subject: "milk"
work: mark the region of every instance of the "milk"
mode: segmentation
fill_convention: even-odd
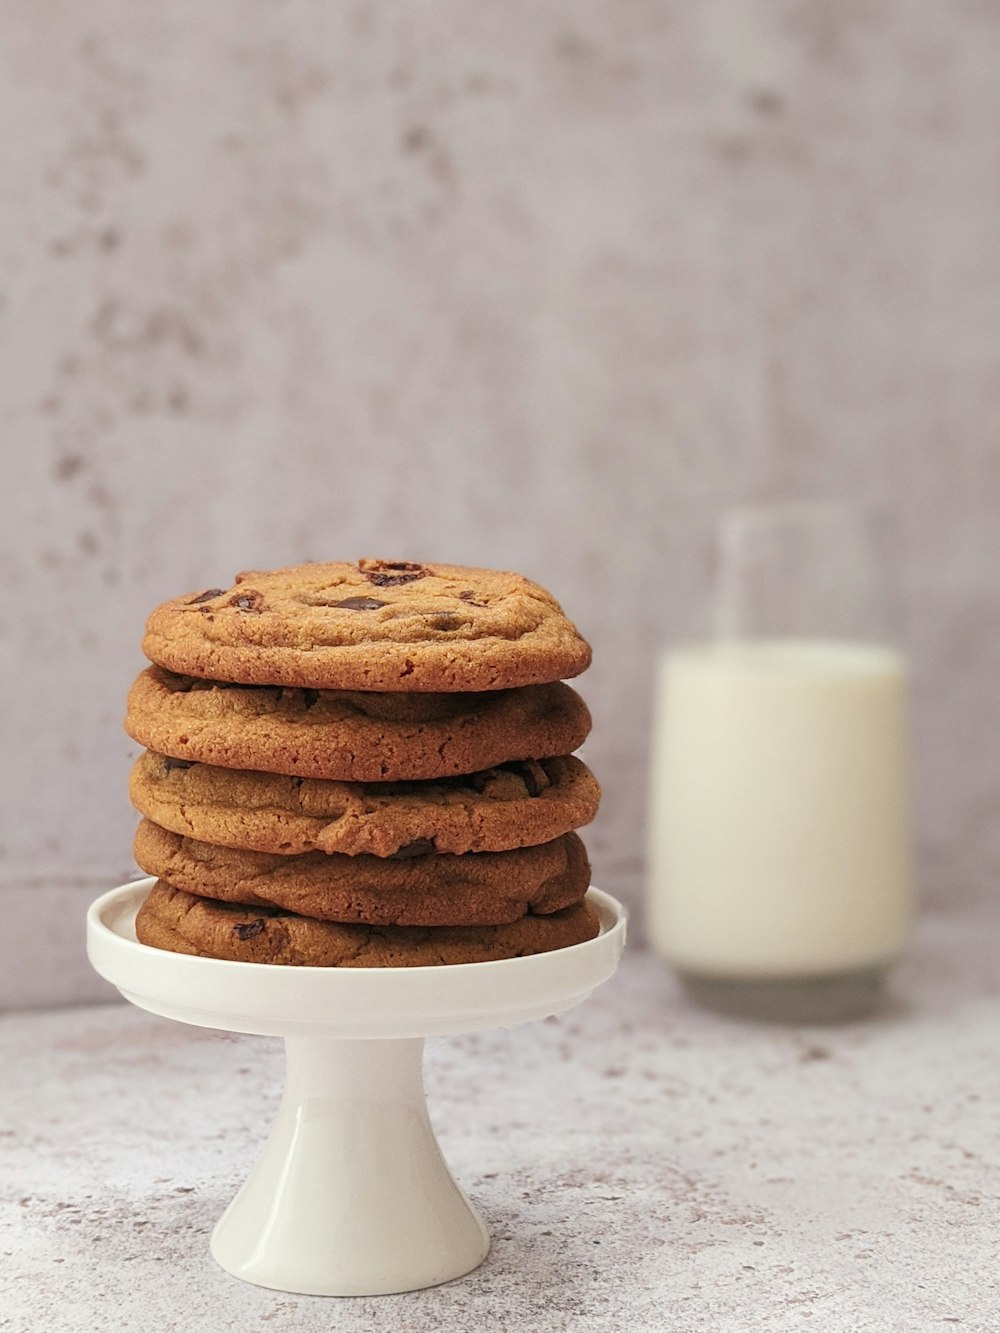
[[[805,978],[852,972],[891,960],[904,942],[910,921],[912,884],[908,806],[906,670],[902,656],[889,648],[823,640],[763,640],[691,646],[670,651],[661,663],[657,689],[650,818],[649,926],[654,947],[685,972],[724,979]]]

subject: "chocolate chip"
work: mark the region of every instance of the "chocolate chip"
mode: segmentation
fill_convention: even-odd
[[[369,582],[381,587],[403,585],[426,577],[429,572],[421,565],[409,562],[392,562],[370,559],[363,559],[358,562],[358,569]]]
[[[312,708],[318,701],[320,696],[318,690],[306,687],[301,690],[304,705],[307,709]]]
[[[194,765],[194,761],[187,761],[168,756],[164,758],[164,771],[189,769]]]
[[[187,606],[195,605],[209,601],[223,594],[224,589],[215,588],[208,589],[186,603]]]
[[[415,562],[395,561],[387,561],[379,559],[364,558],[358,561],[358,568],[363,572],[370,570],[381,570],[397,572],[418,572],[422,574],[427,573],[421,564]]]
[[[402,846],[392,853],[390,859],[407,859],[422,856],[436,852],[436,845],[434,839],[425,839],[416,840]]]
[[[471,605],[482,607],[486,603],[477,600],[473,590],[464,590],[458,594],[459,599]]]
[[[264,918],[258,918],[250,923],[242,923],[235,926],[235,933],[240,940],[247,940],[255,938],[265,930],[266,924]]]
[[[345,609],[358,610],[374,610],[386,605],[386,603],[377,599],[359,596],[354,596],[331,604],[332,606]]]
[[[263,608],[263,594],[253,589],[249,589],[230,598],[228,605],[244,611],[260,612]]]
[[[396,586],[410,583],[425,577],[425,572],[397,574],[391,574],[376,571],[368,573],[365,576],[370,582],[380,587]]]

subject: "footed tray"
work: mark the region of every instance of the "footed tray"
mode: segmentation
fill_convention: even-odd
[[[432,1286],[468,1273],[485,1258],[490,1242],[484,1224],[447,1169],[428,1117],[422,1081],[423,1038],[517,1024],[566,1011],[613,974],[625,943],[625,913],[616,899],[592,887],[587,897],[600,916],[601,932],[591,941],[546,953],[501,961],[412,968],[331,968],[274,966],[175,954],[139,944],[134,934],[135,913],[154,881],[148,878],[112,890],[93,902],[87,920],[88,955],[95,970],[135,1005],[159,1015],[198,1026],[285,1038],[287,1062],[285,1091],[270,1136],[247,1180],[217,1224],[211,1240],[212,1255],[226,1271],[249,1282],[283,1291],[324,1295],[374,1295]]]

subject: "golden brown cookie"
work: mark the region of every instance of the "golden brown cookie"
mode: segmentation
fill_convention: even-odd
[[[601,794],[587,766],[572,756],[514,762],[474,774],[431,782],[357,784],[220,768],[145,752],[133,767],[130,783],[132,804],[162,828],[212,844],[289,855],[318,851],[350,855],[367,854],[388,858],[403,849],[456,854],[506,850],[548,842],[592,820]]]
[[[569,753],[582,744],[590,728],[590,714],[582,699],[569,685],[554,683],[491,693],[410,695],[231,685],[194,678],[151,667],[141,673],[130,690],[125,728],[136,741],[161,754],[232,769],[247,769],[301,776],[361,782],[429,779],[474,772],[515,759],[540,759]]]
[[[431,966],[499,960],[550,951],[590,940],[599,933],[599,919],[588,903],[582,901],[548,916],[525,916],[507,925],[433,928],[341,924],[319,921],[275,909],[250,907],[202,899],[158,881],[136,915],[136,934],[141,943],[175,952],[254,963],[332,967],[376,967]]]
[[[356,563],[313,563],[267,572],[239,573],[232,588],[190,593],[161,605],[149,617],[143,649],[150,660],[174,672],[246,684],[279,684],[320,689],[423,692],[496,690],[555,681],[577,675],[590,664],[590,649],[549,592],[517,574],[458,566],[364,559]]]
[[[196,895],[253,905],[270,905],[323,920],[421,926],[499,924],[513,921],[528,913],[549,914],[582,899],[589,886],[590,867],[583,844],[574,832],[540,846],[502,852],[470,853],[462,856],[425,854],[392,859],[313,852],[298,856],[284,856],[216,846],[168,831],[144,818],[136,833],[135,858],[145,872]]]

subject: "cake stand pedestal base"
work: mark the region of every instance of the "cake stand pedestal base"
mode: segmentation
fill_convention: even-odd
[[[199,1026],[284,1037],[287,1057],[285,1090],[273,1127],[254,1168],[213,1231],[210,1251],[225,1271],[257,1285],[294,1293],[343,1296],[388,1294],[431,1286],[462,1276],[480,1264],[490,1248],[486,1227],[449,1172],[429,1119],[422,1079],[424,1037],[507,1026],[566,1011],[613,974],[624,944],[625,918],[620,903],[593,888],[588,896],[602,922],[596,939],[548,953],[494,962],[415,968],[303,968],[244,963],[172,953],[142,945],[135,938],[134,916],[153,881],[143,880],[111,891],[94,902],[88,916],[88,952],[94,968],[132,1002],[153,1013]]]

